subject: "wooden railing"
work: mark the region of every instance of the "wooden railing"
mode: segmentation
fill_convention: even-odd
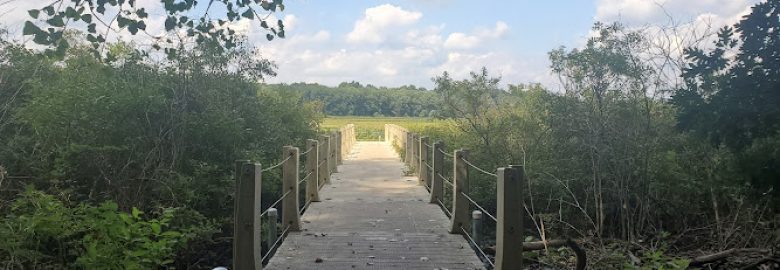
[[[233,250],[233,270],[262,270],[262,264],[267,261],[289,232],[300,231],[300,216],[308,208],[311,203],[320,201],[318,192],[325,184],[330,182],[330,177],[350,152],[356,141],[354,125],[350,124],[337,130],[319,136],[317,140],[308,139],[303,154],[296,146],[283,146],[281,162],[263,169],[260,163],[247,160],[237,161],[235,171],[236,190],[235,195]],[[282,182],[282,196],[265,209],[261,209],[261,193],[262,173],[281,168]],[[261,226],[263,219],[267,220],[267,245],[266,252],[261,251]],[[300,202],[299,187],[302,183],[306,186],[304,204]],[[281,203],[281,214],[276,208]],[[301,156],[305,157],[301,167]],[[277,230],[280,223],[282,230]]]
[[[481,256],[484,262],[498,270],[522,269],[523,235],[524,231],[522,213],[523,189],[526,180],[523,167],[512,165],[489,171],[478,167],[468,160],[468,151],[463,149],[455,150],[451,154],[444,151],[444,143],[440,141],[431,143],[428,137],[421,136],[397,125],[389,124],[385,126],[385,141],[397,147],[405,164],[418,176],[420,183],[430,190],[430,203],[437,203],[450,218],[450,233],[463,235]],[[496,214],[491,214],[469,194],[469,173],[470,169],[496,179]],[[490,259],[480,247],[482,236],[481,230],[484,215],[496,223],[495,260]],[[445,203],[445,187],[450,191],[451,204],[449,208]],[[451,162],[452,172],[448,178],[445,172],[445,162]]]

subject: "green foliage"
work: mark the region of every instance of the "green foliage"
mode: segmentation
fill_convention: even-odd
[[[75,207],[69,207],[52,196],[35,190],[29,189],[13,202],[11,210],[3,220],[0,230],[0,235],[4,240],[0,245],[0,261],[4,262],[3,268],[14,269],[34,269],[44,267],[94,269],[148,269],[172,264],[176,248],[185,244],[192,235],[188,232],[172,230],[170,222],[178,212],[174,209],[163,209],[158,218],[143,219],[143,212],[135,208],[129,213],[120,211],[114,202],[106,202],[96,206],[81,204]]]
[[[344,82],[337,87],[328,87],[323,85],[302,83],[267,85],[263,87],[287,94],[299,95],[306,101],[323,103],[323,112],[328,115],[339,116],[369,116],[414,117],[422,115],[426,117],[437,108],[437,96],[430,91],[410,85],[397,88],[376,87],[371,85],[364,86],[357,82],[348,83]]]
[[[230,49],[236,47],[240,39],[235,30],[228,25],[243,20],[260,20],[262,28],[268,32],[267,36],[269,41],[276,37],[285,38],[285,29],[282,20],[275,22],[275,26],[268,26],[268,16],[259,16],[260,12],[272,13],[284,11],[285,7],[282,0],[262,1],[231,0],[209,1],[178,0],[163,0],[159,2],[167,15],[164,25],[169,36],[163,37],[149,35],[154,41],[153,49],[159,50],[166,44],[165,53],[172,59],[181,51],[182,44],[175,44],[183,38],[175,33],[181,32],[186,33],[186,39],[194,40],[198,43],[211,42],[219,44],[219,48]],[[22,31],[24,35],[33,37],[33,41],[38,44],[49,46],[48,53],[63,56],[71,44],[63,36],[68,29],[81,27],[87,30],[86,40],[96,49],[105,43],[108,38],[109,29],[113,31],[126,31],[132,35],[145,32],[150,18],[146,8],[139,5],[136,0],[88,0],[76,1],[56,0],[41,8],[27,11],[32,21],[26,21]],[[214,14],[211,10],[219,10],[221,14]],[[196,10],[199,15],[191,17]],[[110,26],[115,20],[116,26]]]
[[[689,48],[684,52],[689,62],[683,74],[686,85],[675,92],[672,101],[678,108],[678,127],[707,139],[715,146],[723,145],[741,156],[743,170],[749,174],[749,183],[762,188],[763,192],[778,188],[780,176],[776,153],[770,150],[775,145],[780,129],[780,77],[780,38],[777,33],[780,32],[780,2],[771,0],[757,4],[752,8],[752,12],[733,27],[725,27],[720,30],[713,49],[708,51],[698,48]]]
[[[524,166],[528,185],[522,206],[529,214],[529,232],[541,235],[543,229],[547,238],[566,237],[594,239],[601,244],[598,252],[604,252],[606,239],[617,239],[633,243],[656,243],[670,240],[654,237],[667,231],[678,237],[695,239],[697,248],[721,250],[728,247],[765,246],[778,241],[772,235],[771,219],[777,209],[772,199],[772,190],[743,184],[749,178],[776,182],[777,136],[755,139],[755,145],[740,153],[702,141],[697,135],[677,130],[678,108],[664,99],[653,97],[657,70],[645,65],[643,51],[647,44],[644,36],[615,25],[596,24],[594,37],[581,49],[558,49],[550,53],[553,71],[562,78],[565,93],[555,93],[536,85],[510,85],[508,89],[497,88],[498,78],[491,77],[485,69],[474,73],[466,80],[453,80],[446,73],[434,79],[444,114],[454,117],[452,124],[413,129],[427,136],[445,141],[447,151],[460,148],[469,149],[469,160],[475,165],[489,171],[511,164]],[[644,269],[686,269],[688,262],[665,254],[676,252],[674,244],[663,249],[654,244],[633,267]],[[470,171],[471,195],[489,211],[495,211],[495,179],[483,173]],[[627,252],[620,253],[609,267],[621,267]],[[688,235],[691,227],[710,229],[694,236]],[[756,230],[769,237],[756,237]],[[725,224],[726,219],[741,225]],[[769,127],[777,126],[777,122],[770,122]]]
[[[194,218],[166,219],[162,213],[153,215],[158,220],[135,220],[122,231],[93,232],[92,247],[68,250],[84,268],[110,268],[109,263],[130,265],[134,258],[143,258],[137,268],[148,269],[152,264],[195,268],[228,264],[231,246],[224,236],[231,236],[234,182],[232,178],[235,160],[251,159],[266,164],[277,162],[282,145],[303,145],[305,139],[315,137],[319,116],[316,104],[305,103],[297,97],[259,89],[256,82],[274,74],[274,63],[247,57],[254,51],[243,44],[232,49],[220,48],[218,44],[205,43],[178,55],[174,61],[157,64],[149,63],[128,44],[111,44],[109,50],[114,59],[109,62],[96,59],[89,48],[71,47],[62,60],[54,60],[14,45],[2,43],[0,58],[0,164],[11,177],[0,180],[0,200],[13,202],[28,184],[66,202],[105,207],[104,202],[112,202],[119,211],[130,211],[134,208],[151,213],[167,208],[182,209]],[[278,198],[279,176],[272,173],[264,174],[263,206]],[[196,227],[189,246],[180,245],[179,236],[169,239],[156,233],[159,226],[164,232],[168,222],[180,232]],[[122,217],[96,217],[106,227],[118,227]],[[42,246],[36,244],[25,250],[42,252],[43,256],[53,256]],[[0,215],[11,211],[10,206],[0,203]],[[153,239],[153,243],[133,242],[136,237]],[[83,214],[99,215],[112,209],[104,209]],[[77,261],[70,259],[57,264],[69,266]],[[30,239],[20,239],[20,243],[28,246]],[[14,218],[8,226],[19,226]]]
[[[658,270],[687,270],[691,260],[685,259],[678,259],[667,257],[663,250],[658,250],[644,253],[641,259],[641,265],[639,266],[628,264],[624,266],[624,269]]]

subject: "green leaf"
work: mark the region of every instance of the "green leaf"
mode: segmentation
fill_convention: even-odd
[[[131,210],[131,213],[132,217],[137,218],[139,218],[141,214],[143,214],[144,213],[135,207],[134,206]]]
[[[47,13],[48,16],[53,16],[55,12],[55,10],[53,6],[46,6],[48,7],[44,7],[42,10]]]
[[[274,35],[268,34],[267,33],[266,37],[268,41],[272,41],[274,39]]]
[[[23,29],[23,35],[34,35],[42,32],[42,30],[30,21],[26,21],[24,26]]]
[[[88,25],[88,32],[90,33],[94,33],[98,32],[96,30],[96,24],[93,23]]]
[[[136,27],[141,30],[146,30],[147,25],[146,25],[144,21],[139,21],[136,23]]]
[[[165,22],[165,27],[166,31],[170,31],[174,29],[176,25],[176,18],[171,16],[168,16]]]
[[[58,27],[64,27],[64,22],[61,15],[57,15],[47,20],[47,23],[53,26]]]
[[[69,18],[75,18],[79,16],[79,13],[72,7],[67,7],[66,11],[65,12],[65,16]]]
[[[146,12],[144,8],[139,9],[136,13],[136,15],[140,18],[146,18],[148,17],[148,13]]]
[[[81,16],[81,20],[87,23],[91,23],[92,21],[92,15],[90,14],[85,14]]]
[[[266,21],[264,20],[262,21],[261,22],[261,27],[266,28],[267,30],[268,26],[268,25]]]
[[[156,234],[160,234],[161,230],[161,227],[159,223],[151,223],[151,228],[155,235]]]
[[[28,14],[33,18],[37,19],[40,13],[40,10],[32,9],[30,10],[28,10]]]
[[[128,31],[133,35],[137,34],[138,30],[138,25],[136,23],[132,23],[128,25]]]
[[[129,24],[130,24],[131,20],[130,20],[126,18],[121,16],[117,16],[117,23],[120,28],[123,28]]]
[[[243,13],[242,14],[243,17],[250,19],[254,19],[254,13],[252,9],[251,8],[247,10]]]

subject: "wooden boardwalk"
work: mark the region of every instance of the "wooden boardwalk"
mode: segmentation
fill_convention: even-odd
[[[437,205],[428,203],[429,195],[425,188],[418,183],[417,177],[403,177],[404,166],[389,144],[382,142],[358,142],[349,157],[338,167],[339,173],[333,174],[331,183],[325,186],[320,193],[321,202],[312,203],[302,217],[302,232],[291,232],[264,269],[480,269],[485,269],[474,251],[462,236],[448,233],[449,220]]]

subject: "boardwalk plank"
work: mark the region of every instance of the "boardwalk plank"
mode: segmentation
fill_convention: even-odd
[[[402,177],[403,165],[388,144],[380,142],[357,142],[353,153],[332,177],[332,184],[324,186],[320,194],[321,202],[313,203],[301,218],[303,231],[291,233],[279,248],[265,269],[443,269],[484,269],[483,265],[462,236],[448,233],[449,221],[436,204],[429,204],[426,200],[429,196],[424,187],[420,186],[416,177]]]

